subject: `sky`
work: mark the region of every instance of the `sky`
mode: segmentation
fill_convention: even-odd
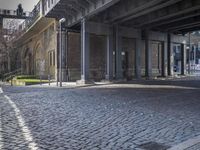
[[[19,3],[21,3],[24,10],[25,11],[33,11],[31,10],[35,7],[33,6],[37,4],[39,0],[0,0],[0,8],[3,9],[7,9],[16,10]]]

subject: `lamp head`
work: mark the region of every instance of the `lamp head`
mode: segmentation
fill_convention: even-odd
[[[64,18],[63,18],[59,20],[59,23],[63,23],[67,20]]]

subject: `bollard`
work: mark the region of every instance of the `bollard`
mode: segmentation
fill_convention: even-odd
[[[48,75],[49,87],[50,85],[51,76],[49,75]]]
[[[11,78],[11,86],[13,86],[13,78]]]
[[[40,85],[42,85],[42,78],[40,74]]]

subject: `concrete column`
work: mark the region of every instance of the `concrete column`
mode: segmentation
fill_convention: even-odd
[[[148,31],[145,31],[145,74],[147,78],[147,79],[151,79],[152,77],[152,54],[151,41],[149,39],[149,35]]]
[[[119,28],[117,25],[116,30],[116,79],[123,79],[122,64],[122,53],[121,55],[122,51],[122,36],[120,34]]]
[[[181,60],[182,58],[181,65],[181,75],[186,75],[186,54],[187,48],[186,44],[181,44]]]
[[[0,32],[3,28],[3,17],[0,17]]]
[[[191,38],[191,34],[190,31],[188,37],[189,35],[188,39],[189,37],[188,42],[189,42],[188,45],[189,43],[188,56],[188,60],[189,58],[188,63],[188,74],[191,74],[191,55],[192,49]]]
[[[59,31],[56,32],[56,38],[55,39],[56,43],[55,41],[56,45],[56,49],[55,56],[56,57],[55,60],[55,66],[56,70],[55,73],[55,77],[56,81],[59,81]]]
[[[86,21],[84,18],[81,23],[81,79],[83,83],[84,83],[89,80],[89,53],[90,49],[89,51],[90,44],[89,33],[87,32],[86,25]]]
[[[136,39],[136,45],[135,60],[135,72],[136,78],[140,79],[141,77],[141,53],[142,49],[141,48],[142,44],[142,40],[140,39]]]
[[[167,66],[168,68],[167,64],[168,66],[167,61],[167,50],[168,46],[167,48],[168,44],[166,40],[165,42],[162,43],[162,75],[163,77],[167,77],[167,72],[168,69]]]
[[[106,80],[112,80],[113,78],[113,34],[109,34],[111,35],[107,35],[107,43],[106,58],[106,63],[107,61],[106,68]]]
[[[69,37],[69,32],[67,28],[66,33],[66,41],[65,39],[66,43],[66,48],[64,49],[66,49],[65,53],[66,59],[66,66],[65,64],[66,68],[66,80],[69,81],[69,66],[68,62],[69,64],[68,51],[68,45],[69,45],[68,41]]]
[[[168,74],[169,76],[173,76],[174,74],[174,56],[173,47],[173,43],[171,41],[171,36],[172,35],[168,34],[167,46],[168,52]]]
[[[194,52],[193,60],[193,64],[195,67],[192,69],[194,69],[194,72],[196,67],[195,65],[196,65],[196,45],[194,45],[194,49],[193,54]]]

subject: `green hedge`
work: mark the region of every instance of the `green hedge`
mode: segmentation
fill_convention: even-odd
[[[47,83],[50,81],[46,80],[41,80],[41,81],[38,79],[13,79],[12,82],[13,85],[16,86],[20,86],[33,85],[43,83]]]
[[[39,79],[39,76],[33,75],[19,75],[21,76],[16,76],[15,79]]]

